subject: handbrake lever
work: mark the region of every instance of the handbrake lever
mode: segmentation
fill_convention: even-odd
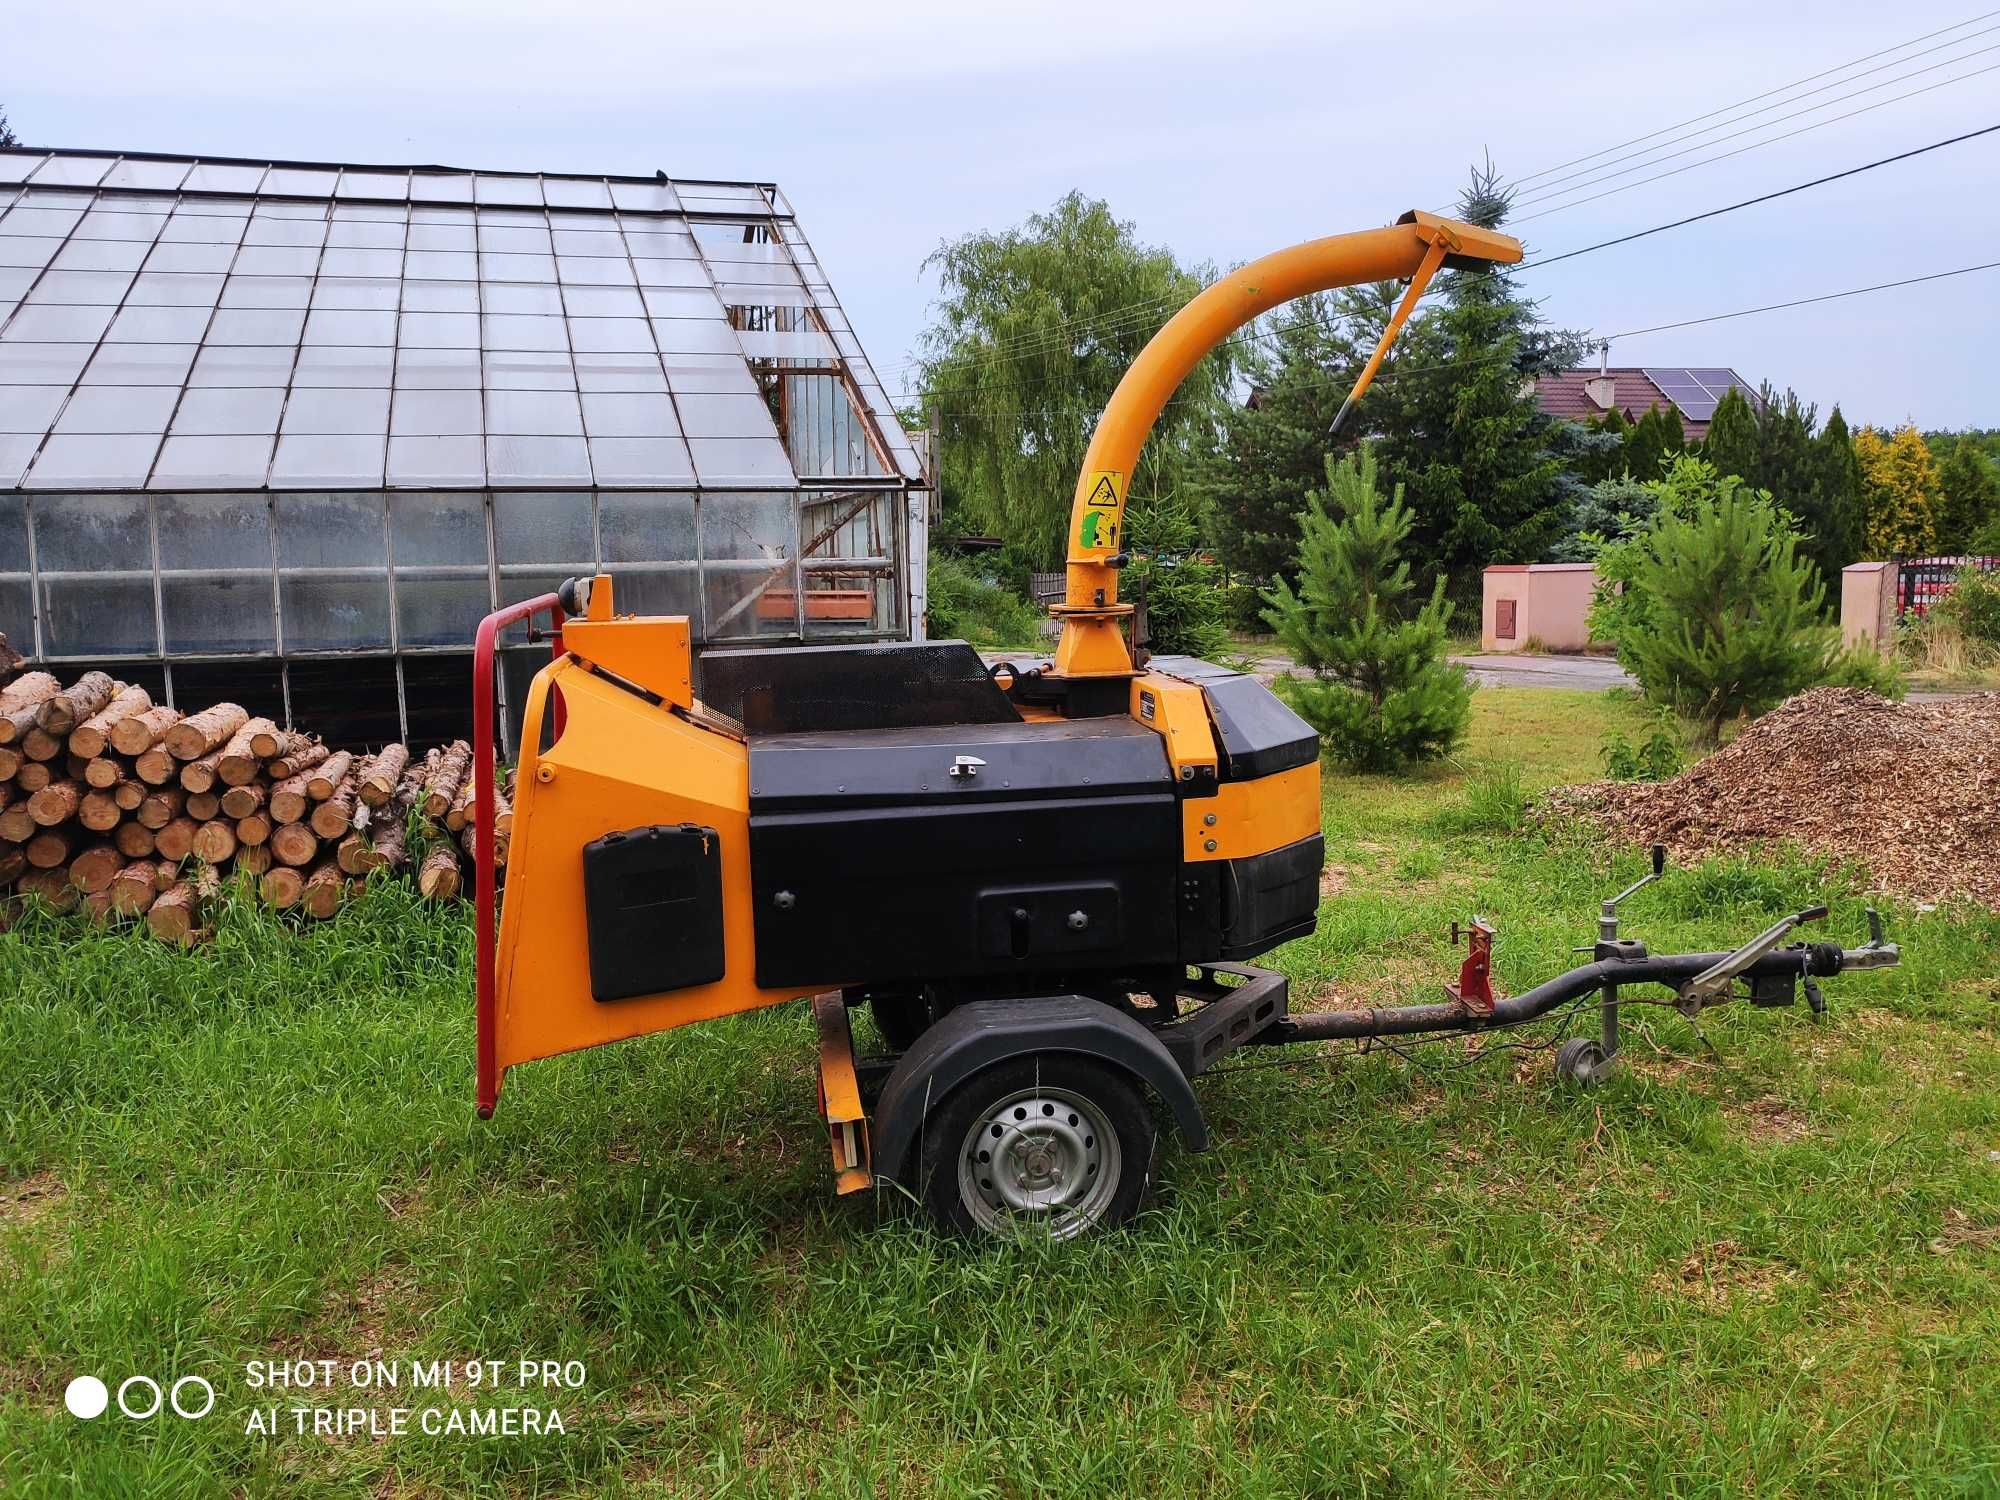
[[[1691,979],[1680,989],[1676,1005],[1683,1013],[1691,1016],[1726,996],[1736,979],[1780,944],[1791,931],[1802,923],[1824,919],[1828,914],[1828,906],[1821,904],[1783,918]]]

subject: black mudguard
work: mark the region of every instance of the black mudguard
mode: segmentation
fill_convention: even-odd
[[[872,1112],[870,1135],[875,1173],[882,1177],[899,1177],[929,1115],[957,1085],[991,1065],[1037,1053],[1067,1053],[1093,1058],[1123,1070],[1165,1100],[1189,1149],[1205,1150],[1209,1140],[1205,1121],[1189,1082],[1163,1044],[1140,1023],[1105,1004],[1081,995],[982,1001],[959,1006],[924,1033],[893,1069]]]

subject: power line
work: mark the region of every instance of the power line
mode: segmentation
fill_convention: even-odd
[[[1623,151],[1628,147],[1641,145],[1645,142],[1723,114],[1728,114],[1749,104],[1787,92],[1805,83],[1840,72],[1845,72],[1863,62],[1871,61],[1890,52],[1902,51],[1918,43],[1952,30],[1961,30],[1965,27],[2000,14],[2000,11],[1993,11],[1958,24],[1876,52],[1859,59],[1751,97],[1736,104],[1725,106],[1674,125],[1665,127],[1629,141],[1542,171],[1512,180],[1511,186],[1518,189],[1572,167],[1581,167],[1586,163],[1611,153]],[[1819,88],[1779,100],[1759,110],[1691,132],[1688,136],[1675,136],[1672,140],[1658,142],[1630,155],[1644,155],[1678,141],[1740,123],[1757,115],[1795,103],[1829,89],[1845,87],[1861,78],[1909,63],[1920,57],[1961,45],[2000,28],[1989,27],[1968,36],[1961,36],[1907,57],[1899,58],[1863,72],[1823,85]],[[1586,175],[1612,165],[1617,161],[1627,160],[1630,156],[1617,156],[1610,162],[1601,162],[1596,166],[1583,167],[1582,171],[1560,177],[1529,194],[1531,198],[1545,197],[1559,183],[1581,175]],[[1888,86],[1897,80],[1889,80],[1872,88]],[[1935,66],[1946,66],[1955,59],[1949,59]]]
[[[1920,284],[1982,271],[2000,269],[1999,260],[1934,273],[1749,308],[1605,335],[1610,339],[1626,338],[1722,321],[1851,297],[1884,290]]]
[[[2000,63],[1898,95],[1775,136],[1677,168],[1607,189],[1603,192],[1561,203],[1524,216],[1514,222],[1521,223],[1579,206],[1706,165],[1723,160],[1821,128],[1917,96],[2000,69]],[[1706,144],[1714,145],[1735,137],[1726,137]],[[1665,156],[1660,161],[1673,159]]]
[[[1510,270],[1516,272],[1548,266],[1785,197],[2000,131],[2000,124],[1995,124],[1862,164],[1755,197],[1572,250],[1526,262]],[[974,359],[975,364],[999,363],[1022,355]],[[1238,347],[1246,340],[1243,336],[1220,343],[1218,349]],[[1249,335],[1251,340],[1264,335]]]
[[[1615,340],[1725,321],[1880,292],[2000,268],[1998,260],[1822,294],[1601,335],[1594,337]],[[1510,353],[1449,360],[1428,366],[1392,367],[1384,373],[1383,384],[1414,376],[1470,368],[1514,357]],[[997,411],[978,410],[940,411],[940,417],[990,417],[1056,414],[1099,409],[1073,404]],[[1230,343],[1244,344],[1272,337],[1282,330],[1265,330],[1239,336]]]
[[[1542,189],[1513,200],[1509,207],[1520,207],[1554,198],[1568,197],[1592,187],[1643,171],[1653,166],[1720,145],[1835,106],[1848,100],[1919,77],[1942,68],[1950,67],[2000,49],[2000,43],[1962,53],[1938,63],[1828,99],[1774,119],[1761,122],[1710,140],[1701,141],[1680,151],[1659,155],[1652,154],[1661,148],[1692,137],[1676,137],[1634,155],[1650,158],[1634,165],[1593,177],[1588,172],[1572,174],[1572,178],[1562,178]],[[1924,88],[1883,100],[1869,106],[1818,122],[1803,129],[1815,129],[1863,112],[1918,95],[1929,90]],[[1931,87],[1943,87],[1978,75],[1979,69],[1972,73],[1940,81]],[[1559,185],[1571,181],[1574,176],[1586,179],[1567,187]],[[1796,131],[1785,135],[1773,137],[1772,141],[1785,139],[1804,131]],[[1699,135],[1709,135],[1720,126],[1693,133]],[[1768,108],[1779,108],[1783,105],[1773,105]],[[1757,144],[1770,144],[1768,140]],[[1997,26],[1988,30],[2000,30]],[[1630,158],[1618,158],[1614,160],[1626,160]],[[1722,157],[1710,158],[1719,161]]]
[[[1833,173],[1769,193],[1562,253],[1527,262],[1511,270],[1520,271],[1551,265],[1768,202],[2000,131],[1999,123]],[[1220,344],[1217,348],[1232,348],[1272,336],[1276,330],[1237,336]],[[925,393],[905,393],[905,399]]]
[[[2000,124],[1994,124],[1768,193],[1559,254],[1523,263],[1517,270],[1550,265],[1775,200],[2000,131]]]
[[[1863,63],[1870,62],[1896,52],[1902,52],[1921,43],[1954,31],[1962,31],[1966,28],[2000,15],[2000,10],[1993,10],[1973,16],[1964,21],[1926,33],[1899,44],[1874,51],[1847,62],[1735,102],[1673,124],[1654,130],[1620,143],[1515,179],[1513,185],[1519,187],[1563,171],[1567,168],[1583,164],[1653,139],[1718,116],[1727,114],[1763,99],[1785,93],[1822,78],[1830,77],[1835,74],[1847,72]],[[1097,325],[1100,335],[1129,331],[1130,326],[1141,325],[1154,313],[1172,304],[1177,299],[1171,295],[1108,310],[1102,313],[1079,316],[1062,320],[1046,329],[1023,335],[1011,340],[1002,340],[995,344],[992,352],[982,357],[980,363],[996,362],[1003,357],[1008,358],[1027,357],[1061,347],[1063,330],[1076,329]],[[1959,45],[1999,28],[1987,28],[1968,36],[1962,36],[1913,56],[1900,58],[1868,71],[1877,73],[1885,68],[1899,66],[1936,51]],[[917,367],[924,362],[922,356],[912,356],[885,368],[899,375]],[[1743,134],[1766,128],[1782,121],[1770,121],[1745,131],[1704,143],[1704,147],[1715,145]],[[1564,196],[1553,191],[1557,184],[1551,183],[1546,190],[1539,190],[1527,196],[1526,202],[1538,201],[1547,196]],[[1869,74],[1863,73],[1823,86],[1828,88],[1843,86]],[[1629,169],[1629,171],[1639,171],[1660,161],[1673,159],[1671,157],[1662,157]],[[1812,108],[1824,108],[1848,98],[1871,90],[1859,90],[1856,95],[1847,95]],[[1791,99],[1781,100],[1768,108],[1778,108],[1809,95],[1794,95]],[[1563,204],[1528,217],[1539,217],[1576,204]],[[1980,55],[1974,52],[1933,66],[1947,66],[1968,56]],[[1627,173],[1622,172],[1612,174],[1597,181],[1610,181]],[[1872,87],[1885,87],[1902,80],[1897,78]],[[1750,117],[1746,115],[1722,124],[1735,124]],[[1790,136],[1781,136],[1760,144],[1769,144]],[[1635,155],[1645,155],[1655,148],[1648,148]],[[1819,123],[1826,124],[1836,123],[1835,119]],[[1708,134],[1708,130],[1693,132],[1696,134]],[[1885,104],[1899,101],[1889,100],[1879,102]],[[1578,203],[1595,201],[1587,198]],[[1825,91],[1821,89],[1809,91],[1809,93]],[[1812,113],[1811,108],[1800,113]],[[1675,142],[1660,142],[1663,146]],[[1961,79],[1952,79],[1945,82],[1955,82]],[[1695,163],[1690,166],[1698,166],[1706,163]],[[1607,192],[1596,196],[1610,196]],[[1709,128],[1719,130],[1720,125]],[[1970,74],[1963,77],[1972,77],[1978,74]],[[1912,77],[1918,75],[1910,74],[1903,77]],[[1719,160],[1725,158],[1717,157],[1710,160]],[[1618,156],[1617,160],[1629,159]],[[1752,113],[1763,113],[1767,111],[1756,111]],[[1603,163],[1604,167],[1614,163]],[[1734,152],[1726,155],[1742,154]],[[1590,172],[1599,168],[1589,168]],[[1847,118],[1851,116],[1842,116],[1837,118]],[[1440,208],[1439,213],[1447,211]],[[1632,186],[1642,185],[1635,182]],[[1691,149],[1703,149],[1699,146]],[[1654,178],[1646,181],[1658,180]]]
[[[1178,299],[1169,295],[1093,314],[1064,319],[1048,328],[996,343],[991,351],[979,357],[975,363],[986,364],[1037,356],[1062,348],[1066,331],[1078,332],[1091,327],[1098,337],[1108,337],[1140,327]],[[1996,50],[1997,44],[1947,59],[1943,61],[1792,113],[1689,147],[1684,151],[1657,156],[1628,168],[1593,178],[1565,191],[1559,184],[1601,169],[1593,167],[1548,184],[1544,189],[1529,194],[1517,205],[1530,204],[1551,197],[1563,197],[1585,188],[1602,184],[1689,153],[1718,145],[1859,96]],[[1574,166],[1716,116],[1730,113],[1760,99],[1783,93],[1819,78],[1842,72],[1892,52],[1898,52],[1950,31],[1958,31],[2000,14],[2000,9],[1978,15],[1952,26],[1928,33],[1892,47],[1879,50],[1852,61],[1751,97],[1633,139],[1629,141],[1516,180],[1516,186],[1548,176],[1568,166]],[[1915,90],[1776,136],[1675,169],[1569,202],[1556,204],[1514,221],[1526,222],[1590,202],[1638,186],[1772,144],[1912,97],[1999,69],[1999,64]],[[1923,56],[1977,39],[2000,28],[1989,27],[1910,56],[1897,59],[1874,68],[1775,103],[1751,114],[1762,114],[1831,88],[1839,88],[1871,73],[1903,65]],[[1662,142],[1656,146],[1602,163],[1599,167],[1608,167],[1636,156],[1648,156],[1661,146],[1669,145],[1750,119],[1750,115],[1739,115],[1734,119]],[[899,375],[924,362],[913,356],[891,367]]]

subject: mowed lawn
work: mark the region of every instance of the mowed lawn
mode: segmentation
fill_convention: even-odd
[[[494,1122],[473,1117],[470,925],[464,910],[425,911],[392,886],[301,932],[241,910],[196,954],[38,917],[0,939],[0,1488],[17,1495],[1218,1495],[1992,1493],[2000,1488],[2000,918],[1889,908],[1906,967],[1828,982],[1829,1017],[1729,1005],[1692,1028],[1671,1010],[1636,1007],[1625,1073],[1589,1096],[1555,1086],[1548,1051],[1439,1045],[1283,1068],[1265,1051],[1199,1086],[1217,1149],[1163,1152],[1156,1204],[1132,1229],[1080,1245],[973,1249],[939,1240],[881,1198],[833,1199],[815,1110],[810,1018],[796,1005],[516,1071]],[[1430,997],[1457,966],[1448,924],[1478,911],[1499,927],[1498,977],[1516,991],[1576,960],[1601,896],[1641,874],[1644,855],[1568,831],[1511,830],[1510,765],[1528,789],[1596,774],[1600,736],[1641,716],[1616,698],[1489,688],[1460,761],[1412,780],[1328,777],[1328,890],[1317,935],[1278,953],[1300,1008]],[[381,1408],[411,1393],[251,1391],[250,1359],[582,1360],[586,1387],[500,1398],[562,1411],[564,1437],[245,1435],[259,1401]],[[1847,875],[1781,855],[1683,869],[1627,905],[1625,930],[1658,948],[1723,947],[1833,889],[1829,936],[1861,941],[1864,903]],[[205,1420],[72,1419],[62,1391],[79,1373],[207,1376],[220,1398]],[[1893,805],[1895,787],[1827,788]]]

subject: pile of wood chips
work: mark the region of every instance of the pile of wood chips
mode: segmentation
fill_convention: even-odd
[[[461,855],[472,855],[472,748],[461,740],[416,758],[402,743],[356,755],[225,702],[188,715],[154,704],[146,690],[91,671],[68,686],[38,670],[0,687],[0,887],[40,897],[65,910],[81,906],[101,919],[140,918],[162,939],[188,944],[204,934],[203,910],[226,872],[248,872],[265,904],[325,918],[337,910],[356,880],[377,869],[414,867],[420,890],[428,899],[451,900],[462,889]],[[496,790],[496,862],[504,863],[512,808]]]
[[[1555,789],[1544,801],[1547,812],[1580,816],[1622,839],[1640,844],[1663,843],[1682,859],[1791,841],[1813,854],[1865,865],[1882,889],[1925,903],[1963,896],[2000,909],[2000,693],[1944,701],[1899,704],[1861,689],[1822,687],[1797,695],[1750,725],[1734,741],[1669,781],[1654,784],[1605,782]]]

